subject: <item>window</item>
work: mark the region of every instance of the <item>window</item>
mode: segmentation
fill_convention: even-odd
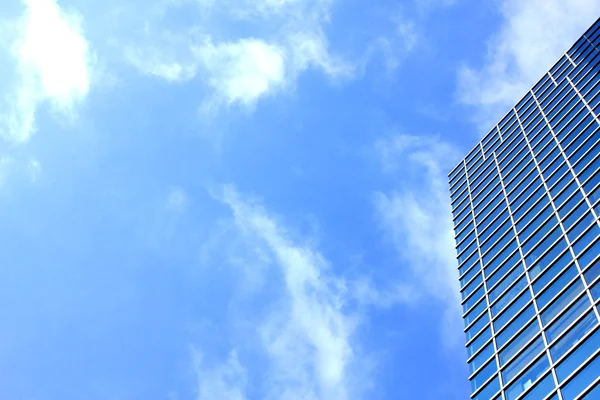
[[[530,209],[535,203],[539,201],[539,206],[535,207],[541,207],[539,209],[549,202],[549,200],[545,193],[545,190],[543,186],[541,186],[536,189],[534,188],[529,188],[530,194],[529,196],[516,211],[513,212],[513,216],[516,221],[520,220],[522,216],[528,214]],[[533,209],[531,210],[535,213]],[[544,199],[540,201],[540,199]]]
[[[490,290],[489,295],[490,302],[492,303],[511,285],[521,276],[524,271],[522,264],[518,264],[518,266],[506,276],[499,285]],[[506,263],[505,266],[509,266]],[[506,267],[502,267],[502,269]]]
[[[464,302],[463,307],[463,313],[465,313],[473,307],[477,301],[478,301],[483,297],[485,293],[485,289],[483,285],[481,285],[475,292],[475,293]]]
[[[461,264],[467,260],[473,253],[477,248],[477,244],[474,240],[467,248],[466,250],[461,253],[458,257],[458,261],[460,265]]]
[[[472,267],[479,259],[479,257],[478,252],[474,252],[467,260],[463,262],[459,268],[459,275],[461,275]]]
[[[531,235],[534,231],[538,229],[550,216],[554,214],[552,207],[548,203],[546,208],[539,212],[536,217],[535,211],[530,214],[532,215],[526,215],[524,219],[521,224],[517,224],[519,229],[522,229],[519,234],[519,237],[522,242],[526,241]],[[522,227],[528,223],[531,218],[533,218],[530,225],[526,226],[523,230]],[[549,222],[550,226],[555,223]]]
[[[526,290],[494,321],[494,326],[496,331],[500,331],[509,321],[509,320],[519,313],[517,312],[522,309],[531,300],[531,296],[530,291]]]
[[[590,284],[594,283],[600,275],[600,259],[597,259],[592,265],[589,269],[584,272],[584,276],[587,283]],[[596,247],[595,252],[596,250],[595,256],[599,255],[598,249]],[[596,245],[600,244],[599,240],[596,244]],[[590,250],[594,250],[593,248]],[[580,266],[582,265],[580,262]]]
[[[558,239],[562,236],[562,232],[558,226],[556,226],[558,221],[555,216],[552,216],[547,222],[522,245],[523,252],[527,257],[534,247],[539,251],[548,247]]]
[[[461,285],[463,285],[463,286],[469,282],[475,275],[481,271],[479,264],[475,264],[472,268],[468,270],[465,274],[461,276],[460,281]]]
[[[578,257],[584,249],[593,241],[600,236],[600,229],[597,224],[594,224],[584,235],[573,244],[573,249]]]
[[[492,248],[495,243],[508,232],[512,234],[503,242],[505,243],[513,237],[514,237],[514,233],[511,232],[512,228],[510,220],[506,220],[492,235],[488,237],[488,238],[481,246],[481,250],[482,254],[486,254],[489,249]],[[484,258],[485,260],[485,255]]]
[[[553,262],[551,266],[546,269],[538,279],[534,281],[533,286],[534,293],[537,295],[548,285],[548,283],[561,273],[569,263],[571,263],[573,259],[570,252],[567,251],[561,256]]]
[[[487,242],[488,238],[493,234],[496,233],[497,235],[496,239],[510,227],[511,227],[510,220],[507,212],[498,218],[486,228],[483,232],[479,230],[480,234],[479,237],[480,243],[486,242],[487,244],[486,250],[494,242]],[[482,248],[482,253],[485,252]]]
[[[541,336],[540,336],[533,342],[502,371],[502,378],[504,382],[510,382],[521,370],[541,353],[544,349],[544,344]]]
[[[486,385],[477,396],[475,396],[473,400],[488,400],[500,390],[499,377],[496,377]]]
[[[560,239],[550,250],[543,254],[541,254],[543,250],[536,250],[529,255],[525,260],[527,265],[530,269],[529,271],[531,279],[534,279],[550,265],[561,253],[567,249],[567,243],[565,239]]]
[[[551,373],[546,375],[540,382],[536,384],[534,388],[529,391],[521,400],[536,400],[543,399],[555,389],[554,379]],[[559,397],[554,396],[549,400],[555,400]]]
[[[552,357],[555,361],[558,360],[580,341],[586,334],[598,325],[598,321],[593,311],[590,311],[577,323],[558,341],[550,349]]]
[[[466,336],[467,342],[469,341],[477,335],[489,322],[490,321],[488,313],[483,313],[481,317],[466,331]]]
[[[573,225],[567,235],[573,243],[589,226],[595,222],[595,218],[593,217],[591,213],[587,213],[583,218]],[[572,223],[572,220],[569,220],[569,223]],[[585,209],[587,210],[587,205]],[[575,218],[575,214],[573,217]]]
[[[473,231],[464,240],[457,245],[457,252],[460,253],[464,251],[475,239],[475,232]]]
[[[491,277],[487,278],[488,288],[493,288],[517,263],[520,263],[520,253],[517,251],[507,260],[503,264]],[[521,265],[520,270],[522,267],[522,263]]]
[[[472,374],[476,371],[486,362],[494,355],[494,351],[493,342],[491,342],[472,360],[471,360],[469,364],[470,372]]]
[[[508,387],[506,391],[506,400],[516,400],[518,396],[532,387],[535,381],[545,373],[549,368],[549,363],[546,355],[544,355],[527,369],[527,371]]]
[[[583,201],[572,210],[570,215],[566,218],[565,218],[563,222],[563,227],[564,225],[566,232],[574,226],[577,221],[587,210],[587,205]],[[569,206],[571,203],[570,199],[565,206]],[[577,198],[579,196],[573,196],[573,198]],[[561,210],[565,208],[566,207],[562,207]],[[575,192],[578,194],[580,192]]]
[[[494,360],[492,360],[476,374],[471,381],[471,388],[473,392],[479,388],[483,386],[483,384],[487,382],[489,378],[491,378],[497,371],[497,366]]]
[[[577,269],[574,264],[571,264],[560,276],[560,277],[553,282],[550,286],[539,295],[537,297],[537,303],[539,308],[542,309],[552,300],[556,297],[557,293],[566,287],[578,274]]]
[[[587,359],[599,349],[600,345],[600,330],[596,330],[596,332],[590,336],[576,349],[565,359],[560,363],[556,369],[556,372],[559,382],[563,382]]]
[[[481,284],[482,280],[482,275],[478,274],[477,278],[472,281],[462,290],[461,295],[463,300],[469,296],[473,291],[475,289]]]
[[[578,395],[591,384],[598,376],[598,372],[600,369],[600,356],[596,356],[582,371],[578,372],[576,376],[563,388],[562,392],[563,396],[563,400],[574,400],[578,398],[584,399]],[[597,399],[600,394],[600,385],[596,385],[584,398],[590,400]]]
[[[499,352],[499,359],[501,367],[503,366],[529,342],[534,336],[540,332],[540,328],[537,320],[533,320],[506,348]]]
[[[557,315],[564,309],[583,291],[583,286],[581,280],[582,279],[578,279],[570,285],[568,289],[563,292],[550,306],[541,313],[541,317],[544,324],[546,325]]]
[[[500,266],[501,266],[504,261],[516,251],[518,250],[518,246],[514,240],[500,252],[496,258],[492,260],[489,264],[484,267],[485,275],[490,275]]]
[[[587,296],[581,296],[575,303],[571,305],[567,311],[562,315],[553,323],[549,326],[546,332],[547,337],[550,343],[557,339],[566,329],[590,307],[590,303]]]
[[[474,355],[487,341],[491,339],[491,327],[489,327],[483,331],[475,340],[469,344],[467,348],[468,356],[470,357]]]
[[[465,327],[466,327],[475,320],[486,308],[486,302],[484,298],[480,303],[475,306],[464,318],[465,323]]]
[[[535,307],[531,304],[525,308],[521,314],[506,326],[506,328],[497,335],[496,340],[497,345],[499,349],[503,347],[517,332],[531,320],[535,317]],[[537,319],[535,322],[537,325]]]
[[[506,291],[491,307],[492,318],[500,313],[508,304],[508,303],[514,299],[516,295],[520,293],[527,285],[527,280],[524,274],[516,283],[513,287]]]

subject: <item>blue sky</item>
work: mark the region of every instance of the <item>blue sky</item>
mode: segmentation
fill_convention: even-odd
[[[592,0],[501,0],[482,2],[462,0],[350,1],[336,0],[173,0],[157,1],[23,0],[0,4],[0,322],[0,397],[14,400],[125,399],[203,400],[222,399],[464,399],[470,392],[445,175],[485,132],[596,18],[600,5]]]

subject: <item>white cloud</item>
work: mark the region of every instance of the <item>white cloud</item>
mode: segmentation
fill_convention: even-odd
[[[8,138],[18,142],[26,141],[35,131],[35,116],[38,106],[47,100],[55,110],[68,115],[72,113],[75,105],[88,94],[90,83],[90,69],[92,62],[89,47],[81,28],[81,21],[79,15],[72,11],[66,12],[53,0],[25,0],[25,13],[16,25],[16,37],[11,46],[11,53],[16,62],[16,79],[13,90],[5,97],[4,102],[6,110],[0,121]]]
[[[424,298],[435,299],[446,306],[445,325],[443,330],[445,343],[454,344],[459,339],[461,330],[456,324],[460,322],[460,301],[454,237],[446,178],[446,173],[459,158],[459,154],[453,146],[436,137],[399,135],[389,140],[383,140],[377,143],[377,148],[381,156],[383,170],[398,177],[398,182],[395,189],[388,193],[376,192],[376,203],[377,215],[386,233],[409,269],[404,277],[399,277],[401,290],[412,293],[399,298],[408,302]]]
[[[517,0],[504,0],[500,2],[503,21],[499,32],[490,40],[484,65],[480,68],[464,67],[459,71],[459,95],[461,101],[477,107],[476,122],[488,126],[494,123],[525,94],[595,20],[600,13],[600,2],[593,0],[531,0],[527,1]]]
[[[310,68],[318,69],[332,79],[348,78],[354,74],[354,66],[340,57],[332,56],[329,50],[329,45],[322,26],[327,23],[331,6],[331,0],[267,0],[259,2],[242,0],[220,2],[206,1],[197,3],[200,17],[196,25],[192,28],[173,31],[159,28],[145,31],[145,41],[151,45],[126,45],[125,60],[143,73],[172,81],[182,81],[196,78],[212,89],[212,94],[205,103],[206,108],[211,109],[220,106],[240,105],[251,108],[261,99],[280,91],[293,88],[300,74]],[[243,35],[234,34],[224,27],[245,26]],[[177,7],[179,3],[174,2],[170,6]],[[160,19],[152,25],[161,25]],[[163,41],[166,45],[156,45]]]
[[[188,64],[178,61],[166,59],[164,55],[154,49],[131,48],[125,51],[125,58],[128,63],[133,66],[141,72],[146,75],[158,77],[171,82],[186,81],[193,78],[197,74],[196,65],[192,64]]]
[[[218,95],[220,100],[229,105],[237,103],[248,106],[253,105],[261,97],[282,87],[285,83],[285,52],[281,47],[261,40],[249,38],[230,43],[214,44],[210,41],[195,49],[200,64],[208,74],[208,81]]]
[[[195,372],[198,382],[198,387],[197,400],[215,400],[219,399],[236,400],[246,400],[245,392],[247,383],[246,369],[240,364],[236,351],[232,351],[229,356],[228,360],[222,364],[212,368],[208,368],[204,366],[201,352],[195,348],[192,352]]]
[[[268,360],[264,390],[266,398],[278,399],[348,399],[350,388],[358,385],[351,379],[350,368],[357,357],[351,346],[351,338],[354,328],[354,321],[345,311],[345,283],[332,275],[327,260],[317,251],[308,246],[292,241],[285,229],[257,202],[242,198],[233,187],[225,186],[221,199],[231,207],[237,229],[242,236],[248,239],[253,246],[260,246],[269,253],[267,257],[276,269],[271,275],[281,278],[281,296],[270,301],[271,306],[267,316],[256,323],[256,333]]]

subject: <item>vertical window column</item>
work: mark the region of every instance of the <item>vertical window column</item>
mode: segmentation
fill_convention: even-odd
[[[491,311],[489,295],[486,279],[483,279],[483,282],[485,294],[485,299],[487,307],[486,311],[488,314],[490,322],[489,321],[492,336],[492,340],[494,351],[494,360],[497,370],[496,374],[499,380],[501,388],[503,387],[502,377],[500,373],[500,367],[498,347],[496,342],[495,331]],[[477,223],[475,216],[474,208],[471,206],[471,212],[473,220],[475,236],[477,245],[477,250],[480,258],[479,262],[482,272],[482,277],[484,273],[483,266],[483,261],[481,251],[481,246]],[[465,172],[467,188],[469,195],[469,200],[473,205],[473,202],[469,172],[465,161],[463,161],[465,164]],[[503,389],[501,392],[502,400],[506,400]],[[495,158],[494,154],[490,155]],[[483,154],[484,158],[485,154]]]
[[[548,342],[542,322],[540,313],[532,286],[532,280],[530,276],[529,271],[526,265],[524,265],[526,279],[527,281],[528,289],[532,298],[537,322],[540,328],[542,338],[544,347],[544,356],[550,361],[551,371],[555,387],[555,389],[559,387],[558,379],[555,372],[553,364],[551,362],[550,352]],[[521,262],[524,263],[524,255],[521,242],[513,215],[513,211],[510,204],[499,164],[496,158],[495,163],[499,175],[503,194],[507,203],[511,223],[515,236],[519,250]],[[514,111],[521,131],[527,141],[526,134],[521,123],[521,121],[515,109]],[[563,400],[562,395],[559,390],[558,392],[559,400]],[[531,146],[529,148],[535,163],[535,158],[531,149]],[[538,171],[541,177],[541,173],[538,166]],[[503,390],[507,389],[503,386]],[[528,141],[527,144],[529,146]]]
[[[600,225],[600,221],[587,195],[583,189],[581,183],[570,162],[566,156],[564,150],[553,129],[546,115],[532,90],[533,99],[540,110],[542,116],[550,131],[550,134],[556,143],[561,157],[563,157],[570,172],[573,176],[579,191],[583,196],[588,208],[591,212],[595,219],[596,224]],[[568,236],[553,199],[551,203],[555,215],[558,219],[560,228],[563,234],[575,263],[578,273],[583,283],[586,294],[591,303],[596,316],[600,321],[600,314],[590,290],[588,283],[583,277],[583,273],[576,254],[575,253],[571,241]],[[587,104],[569,78],[566,78],[577,94],[591,113],[592,111]],[[529,140],[526,135],[525,139],[529,148],[532,153],[536,166],[541,176],[541,170],[530,145]],[[542,179],[546,191],[550,193],[545,179]],[[598,117],[593,114],[596,119],[598,122]]]

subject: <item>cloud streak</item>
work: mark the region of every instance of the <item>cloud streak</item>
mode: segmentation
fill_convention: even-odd
[[[376,146],[380,155],[383,171],[399,177],[394,189],[388,192],[376,192],[375,197],[376,215],[385,233],[408,268],[405,275],[398,278],[398,288],[405,292],[404,296],[397,295],[399,301],[411,303],[425,299],[433,299],[445,305],[445,318],[443,330],[445,343],[454,345],[460,336],[460,328],[456,327],[456,321],[460,322],[460,300],[454,238],[445,172],[459,159],[457,148],[437,137],[414,136],[401,134],[390,139],[379,141]]]
[[[193,6],[199,20],[192,28],[175,30],[160,27],[165,11],[155,14],[152,26],[159,27],[145,32],[149,46],[133,42],[125,48],[125,58],[128,63],[144,74],[161,78],[171,82],[178,82],[199,78],[213,92],[203,103],[203,108],[209,110],[236,105],[251,109],[259,100],[286,89],[292,89],[301,73],[313,67],[333,79],[353,77],[354,65],[330,54],[328,41],[322,28],[328,21],[332,2],[328,0],[304,0],[255,2],[239,0],[221,2],[205,1],[197,3]],[[234,34],[225,27],[244,26],[244,34]],[[165,8],[172,11],[182,4],[172,3]],[[164,46],[156,44],[165,42]]]

